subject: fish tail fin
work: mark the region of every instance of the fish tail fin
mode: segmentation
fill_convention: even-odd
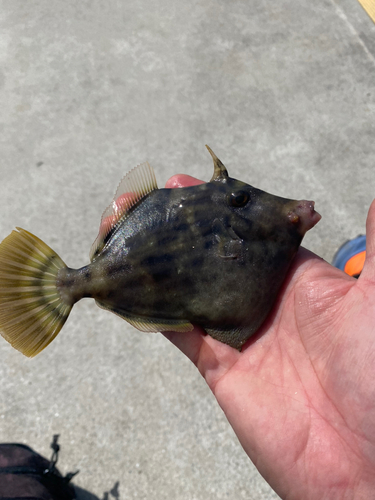
[[[57,275],[61,269],[66,268],[65,264],[55,252],[41,240],[34,235],[20,228],[11,232],[0,245],[0,333],[13,347],[29,357],[33,357],[45,348],[58,334],[65,322],[73,305],[64,302],[60,295],[57,285]]]

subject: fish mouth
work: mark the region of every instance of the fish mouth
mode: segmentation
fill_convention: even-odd
[[[315,201],[301,200],[297,201],[296,205],[293,210],[288,213],[288,217],[290,221],[294,224],[298,225],[299,230],[304,234],[313,227],[320,221],[321,217],[319,213],[315,211]]]

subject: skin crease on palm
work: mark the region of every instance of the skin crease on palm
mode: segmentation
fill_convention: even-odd
[[[256,335],[246,343],[241,353],[215,340],[197,328],[190,334],[172,333],[165,334],[197,367],[212,391],[246,452],[266,480],[283,499],[294,500],[375,499],[375,200],[370,207],[367,222],[367,254],[365,266],[358,280],[348,276],[304,248],[300,248],[273,311]],[[166,187],[175,188],[202,183],[190,176],[176,175],[167,182]]]

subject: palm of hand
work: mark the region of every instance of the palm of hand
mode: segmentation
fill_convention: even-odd
[[[367,262],[358,281],[349,277],[306,250],[300,249],[272,314],[255,337],[249,341],[241,353],[203,334],[198,328],[191,335],[171,334],[167,335],[197,366],[209,385],[248,455],[265,478],[282,498],[295,499],[330,499],[375,498],[375,260],[375,203],[369,213],[367,232]]]

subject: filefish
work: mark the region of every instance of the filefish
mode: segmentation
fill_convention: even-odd
[[[315,210],[313,201],[298,201],[272,195],[229,176],[226,168],[207,145],[214,162],[214,173],[209,183],[174,189],[158,189],[153,168],[147,163],[141,164],[124,177],[111,204],[103,213],[98,236],[91,249],[89,264],[79,269],[70,269],[53,250],[37,237],[24,229],[16,228],[0,245],[0,333],[15,348],[30,358],[39,353],[55,338],[65,323],[74,304],[84,297],[93,297],[98,305],[120,316],[139,330],[149,332],[177,331],[187,333],[198,325],[214,338],[239,350],[260,327],[270,312],[304,235],[322,218]]]

